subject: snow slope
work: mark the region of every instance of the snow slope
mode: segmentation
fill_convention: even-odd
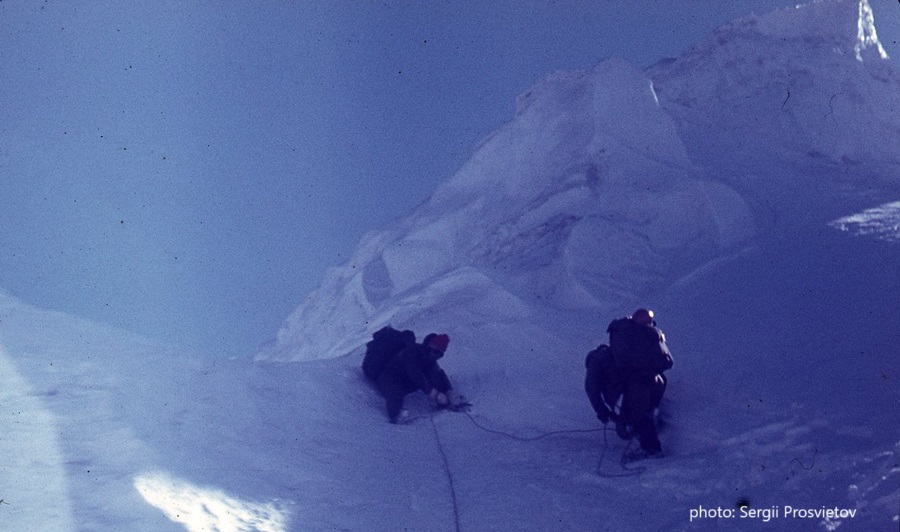
[[[881,56],[866,2],[836,1],[735,21],[689,51],[642,72],[613,59],[584,72],[555,72],[519,97],[516,117],[480,145],[469,162],[423,205],[393,226],[370,233],[347,264],[334,270],[287,321],[274,344],[253,359],[225,359],[155,343],[0,295],[0,371],[4,376],[0,522],[9,530],[759,530],[892,530],[900,523],[900,391],[898,365],[900,275],[896,202],[900,193],[900,77]],[[618,462],[626,445],[597,423],[582,390],[584,353],[604,340],[605,324],[641,304],[656,309],[676,359],[663,409],[665,459],[625,469]],[[470,414],[434,413],[423,396],[409,396],[410,425],[386,424],[382,401],[359,372],[363,342],[383,323],[451,334],[451,346],[442,366],[474,405]],[[689,519],[699,507],[735,511],[739,500],[779,515]],[[854,517],[788,517],[786,507],[854,511]]]

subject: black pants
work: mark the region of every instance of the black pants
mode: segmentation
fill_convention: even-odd
[[[623,402],[623,412],[627,421],[633,428],[639,440],[642,449],[654,453],[661,451],[661,444],[659,440],[653,415],[655,410],[659,405],[664,394],[666,386],[666,379],[660,374],[638,374],[632,376],[628,382]]]
[[[385,398],[388,417],[391,422],[396,422],[398,416],[402,409],[405,396],[410,393],[414,392],[417,388],[409,379],[402,375],[395,375],[388,372],[383,372],[377,382],[378,389]],[[439,368],[436,368],[427,375],[428,379],[432,386],[440,392],[445,393],[451,389],[451,385],[445,372]]]

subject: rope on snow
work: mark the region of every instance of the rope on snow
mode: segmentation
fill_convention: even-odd
[[[604,473],[602,470],[602,465],[608,450],[609,444],[607,434],[613,429],[605,426],[597,429],[576,429],[552,431],[532,437],[523,437],[497,430],[491,429],[482,425],[468,412],[464,412],[473,424],[480,429],[486,432],[505,436],[519,441],[528,442],[539,440],[553,435],[579,433],[587,433],[603,431],[604,439],[603,450],[595,472],[600,476],[606,478],[619,478],[639,475],[648,469],[644,466],[632,467],[627,465],[625,458],[634,441],[633,437],[629,440],[620,457],[619,464],[623,472],[619,473]]]
[[[520,441],[527,442],[539,440],[554,435],[573,433],[590,433],[605,430],[605,428],[591,429],[576,429],[552,431],[531,437],[524,437],[486,427],[480,424],[468,411],[464,412],[469,419],[475,426],[484,431],[490,433],[505,436]]]
[[[452,473],[447,456],[434,420],[434,413],[429,417],[439,452],[442,459],[445,473],[448,481],[453,508],[455,528],[456,532],[460,532],[460,518],[455,486]]]
[[[633,442],[633,438],[628,440],[628,443],[624,449],[618,463],[624,472],[618,473],[604,473],[602,470],[602,465],[608,450],[608,445],[607,431],[613,429],[604,428],[604,442],[603,449],[596,470],[597,475],[604,478],[621,478],[639,475],[648,469],[644,466],[632,467],[628,466],[625,459],[627,453],[631,447]]]
[[[462,411],[473,424],[481,430],[493,434],[502,435],[518,441],[527,442],[536,441],[550,436],[564,434],[587,433],[602,431],[604,436],[604,443],[600,458],[595,472],[602,478],[621,478],[639,475],[648,469],[644,466],[634,467],[628,467],[625,458],[633,443],[633,438],[629,440],[620,457],[619,464],[624,472],[618,473],[604,473],[601,468],[609,447],[607,432],[614,429],[607,427],[592,429],[575,429],[551,431],[531,437],[524,437],[489,428],[481,424],[467,411]],[[433,412],[428,415],[439,453],[441,457],[450,492],[453,509],[455,532],[461,532],[459,506],[453,476],[447,455],[440,437],[434,418],[438,412]]]

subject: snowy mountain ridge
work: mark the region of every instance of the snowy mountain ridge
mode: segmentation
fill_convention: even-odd
[[[545,78],[518,98],[516,118],[486,139],[466,164],[414,213],[393,227],[369,234],[348,264],[330,272],[318,290],[289,317],[273,351],[259,355],[260,359],[301,360],[341,356],[363,344],[373,330],[387,323],[420,328],[440,328],[442,320],[424,304],[409,305],[408,294],[434,299],[452,292],[478,291],[503,300],[527,301],[564,308],[596,309],[603,313],[626,307],[707,262],[735,251],[753,240],[761,214],[750,206],[771,191],[765,183],[745,183],[735,168],[752,169],[793,146],[802,159],[834,165],[898,164],[900,121],[895,107],[900,98],[900,79],[877,40],[871,9],[866,1],[822,2],[740,20],[726,26],[676,60],[662,62],[643,73],[615,58],[586,71],[558,72]],[[448,289],[448,276],[458,284]]]
[[[878,43],[868,2],[852,2],[821,2],[760,17],[749,17],[721,28],[679,58],[660,62],[649,70],[663,106],[679,125],[679,132],[694,161],[734,185],[734,169],[771,165],[770,157],[779,157],[786,152],[837,167],[857,166],[864,170],[879,165],[896,166],[900,141],[897,104],[900,77]],[[815,33],[815,28],[833,28],[840,33]]]
[[[724,27],[730,29],[751,27],[765,36],[788,40],[798,39],[830,41],[837,53],[846,54],[852,52],[859,61],[868,60],[887,59],[888,55],[878,40],[872,8],[868,1],[823,2],[823,0],[818,0],[809,4],[799,4],[793,8],[781,10],[767,15],[750,17],[740,19]]]
[[[519,97],[515,118],[484,141],[463,168],[408,217],[367,235],[348,264],[335,268],[280,330],[278,342],[253,360],[168,346],[62,313],[41,310],[0,291],[0,447],[5,458],[0,477],[0,518],[9,530],[209,531],[583,530],[896,530],[900,519],[900,358],[900,282],[898,73],[878,52],[866,2],[836,0],[734,22],[676,58],[641,72],[619,60],[606,61],[589,70],[551,74]],[[621,460],[633,446],[597,420],[583,389],[585,354],[606,339],[606,324],[639,305],[653,307],[675,357],[660,414],[663,459],[628,465]],[[383,323],[450,334],[451,343],[441,365],[472,405],[466,414],[437,410],[424,393],[407,395],[410,423],[388,424],[384,400],[360,372],[362,344]]]

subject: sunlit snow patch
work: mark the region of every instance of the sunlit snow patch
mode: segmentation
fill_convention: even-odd
[[[900,241],[900,201],[865,210],[860,213],[838,219],[830,223],[830,226],[858,235],[870,236],[887,241]]]
[[[888,55],[878,39],[874,21],[874,16],[871,8],[867,1],[860,1],[859,6],[858,31],[857,43],[855,46],[856,59],[863,62],[862,52],[868,48],[874,48],[881,59],[889,59]]]
[[[153,472],[137,476],[134,481],[134,486],[147,502],[161,510],[169,519],[184,525],[189,532],[209,531],[230,532],[256,531],[265,532],[281,532],[287,530],[288,513],[272,503],[255,503],[239,500],[219,490],[199,487],[161,472]]]

